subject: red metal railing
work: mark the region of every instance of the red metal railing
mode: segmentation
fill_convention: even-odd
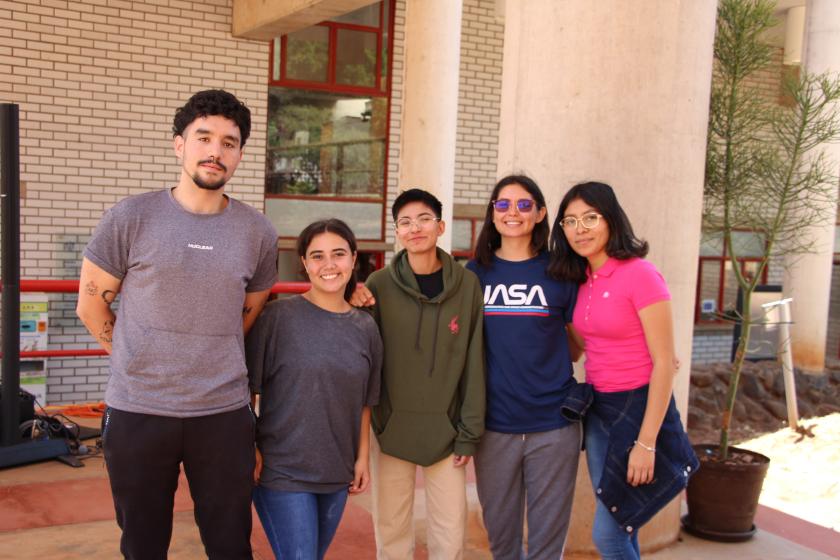
[[[20,292],[72,293],[79,293],[79,280],[51,280],[25,279],[20,281]],[[24,351],[20,352],[20,358],[47,358],[105,356],[109,354],[103,349],[60,349],[58,350]],[[271,289],[272,294],[282,293],[287,294],[302,293],[308,290],[311,285],[307,282],[281,282],[275,284]],[[0,292],[3,288],[0,284]]]

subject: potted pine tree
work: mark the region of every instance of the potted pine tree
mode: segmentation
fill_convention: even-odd
[[[700,536],[725,541],[747,540],[755,531],[753,520],[770,458],[729,444],[729,433],[742,370],[750,340],[751,327],[756,318],[749,315],[750,300],[769,261],[781,256],[812,251],[812,242],[801,235],[800,224],[833,219],[833,204],[838,178],[820,147],[840,136],[840,122],[836,105],[840,97],[840,81],[834,76],[805,74],[788,77],[783,84],[787,105],[781,107],[751,87],[747,77],[771,63],[772,48],[762,40],[767,30],[775,25],[775,2],[768,0],[720,0],[714,49],[715,62],[710,107],[704,199],[704,232],[720,235],[724,242],[732,270],[743,297],[743,307],[735,312],[741,327],[721,421],[719,443],[694,446],[701,460],[701,470],[690,480],[687,491],[689,512],[683,521],[687,530]],[[752,232],[765,247],[753,276],[744,275],[740,266],[739,246],[733,242],[733,233]]]

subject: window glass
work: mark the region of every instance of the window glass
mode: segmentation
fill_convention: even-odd
[[[735,311],[736,309],[738,286],[737,280],[733,271],[732,262],[728,259],[724,261],[724,285],[723,300],[720,304],[719,309],[726,313]]]
[[[463,219],[453,219],[452,236],[452,251],[471,251],[472,239],[471,235],[472,229],[472,221]]]
[[[302,264],[295,250],[282,249],[278,251],[278,282],[301,282],[308,281],[308,278],[304,272]]]
[[[354,11],[334,18],[330,20],[334,22],[367,26],[372,27],[379,27],[379,17],[380,3],[378,2]]]
[[[720,276],[720,261],[716,260],[700,260],[700,288],[699,295],[701,310],[700,319],[705,321],[714,320],[716,319],[714,312],[707,313],[703,313],[704,306],[704,302],[708,302],[710,307],[715,311],[720,311],[720,302],[718,301]]]
[[[383,8],[384,20],[385,24],[382,30],[381,55],[380,83],[379,88],[384,91],[387,90],[388,64],[389,25],[388,24],[389,20],[390,1],[385,0]]]
[[[758,272],[760,261],[747,261],[742,263],[742,273],[747,280],[750,281],[755,278]]]
[[[272,65],[271,80],[280,80],[281,78],[282,43],[281,37],[276,37],[272,43]]]
[[[266,212],[285,239],[296,237],[302,228],[318,218],[339,217],[346,220],[361,240],[384,241],[383,218],[385,203],[386,148],[388,108],[387,65],[392,0],[373,2],[357,10],[275,39],[271,45],[269,76],[265,180],[266,190]],[[293,267],[287,271],[290,276],[297,274]]]
[[[743,232],[737,231],[732,233],[732,237],[733,249],[736,256],[740,258],[749,257],[762,257],[765,245],[764,235],[756,232]]]
[[[356,266],[357,280],[359,282],[365,282],[372,272],[374,272],[378,267],[378,260],[382,252],[365,252],[359,251],[357,254],[357,262]]]
[[[701,257],[698,296],[698,305],[700,310],[699,321],[715,321],[720,318],[706,311],[712,306],[717,313],[722,313],[733,318],[737,303],[738,283],[729,257],[724,257],[725,251],[722,234],[703,232],[701,237],[700,252]],[[755,232],[735,231],[732,235],[733,248],[739,260],[740,269],[746,278],[751,279],[757,274],[760,262],[758,260],[763,254],[765,246],[765,238],[763,234]],[[723,284],[721,297],[721,283]],[[766,281],[766,269],[764,275]]]
[[[724,253],[724,247],[722,234],[703,232],[701,235],[700,256],[722,256]]]
[[[755,232],[741,231],[732,231],[732,242],[736,255],[740,258],[762,257],[765,245],[765,238],[763,234]],[[701,234],[700,256],[724,256],[724,242],[722,234],[718,233],[709,233],[705,232]]]
[[[313,26],[287,35],[286,74],[287,79],[319,82],[327,82],[329,29],[324,26]]]
[[[270,87],[266,168],[266,192],[272,194],[303,194],[319,196],[348,196],[381,197],[383,192],[387,109],[387,98],[353,97],[343,94]]]
[[[336,83],[366,87],[374,87],[376,83],[376,57],[377,37],[376,33],[345,29],[337,29],[336,67]]]
[[[317,220],[336,217],[346,222],[359,240],[379,240],[383,239],[382,220],[382,203],[377,201],[373,202],[355,202],[343,200],[286,198],[271,197],[265,199],[265,214],[277,229],[279,236],[287,238],[296,238],[305,227]]]

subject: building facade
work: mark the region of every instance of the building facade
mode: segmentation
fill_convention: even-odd
[[[719,244],[700,236],[705,135],[716,2],[662,0],[631,5],[623,0],[560,3],[553,0],[312,0],[308,2],[240,0],[0,0],[0,101],[21,105],[22,278],[77,279],[83,249],[102,213],[123,197],[173,185],[180,171],[171,146],[173,113],[194,91],[210,88],[229,89],[250,107],[254,124],[242,164],[225,191],[266,213],[277,226],[281,280],[299,280],[292,249],[296,233],[311,220],[332,215],[346,219],[357,232],[367,271],[384,264],[395,246],[388,208],[401,188],[423,186],[445,201],[449,248],[461,259],[469,257],[496,177],[515,172],[533,176],[544,189],[552,216],[567,188],[584,179],[613,183],[639,234],[651,241],[651,256],[673,291],[677,349],[684,363],[728,360],[732,330],[701,312],[704,300],[720,311],[732,304],[731,274]],[[107,358],[51,358],[47,364],[47,399],[50,404],[102,400],[108,373]],[[49,294],[49,348],[80,349],[97,347],[75,316],[75,294]],[[785,52],[779,45],[773,68],[753,78],[769,96],[778,95]],[[645,541],[653,546],[675,539],[677,511],[671,508]],[[688,368],[684,366],[675,388],[680,406],[687,402]],[[838,353],[840,329],[832,320],[827,355]],[[777,262],[767,273],[767,283],[781,283],[783,266]],[[805,2],[792,0],[780,3],[780,14]]]

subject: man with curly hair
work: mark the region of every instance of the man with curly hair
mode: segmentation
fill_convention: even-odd
[[[250,131],[250,110],[233,95],[220,89],[198,92],[174,114],[174,150],[181,164],[180,179],[176,186],[126,198],[107,210],[84,251],[77,313],[91,334],[111,355],[102,438],[118,523],[122,530],[121,551],[126,558],[166,558],[172,532],[173,503],[182,464],[195,506],[195,517],[208,557],[230,559],[251,558],[251,495],[254,465],[254,419],[250,406],[243,338],[263,306],[276,277],[276,231],[263,214],[223,193],[239,163]],[[122,297],[116,314],[110,308],[118,293]]]

